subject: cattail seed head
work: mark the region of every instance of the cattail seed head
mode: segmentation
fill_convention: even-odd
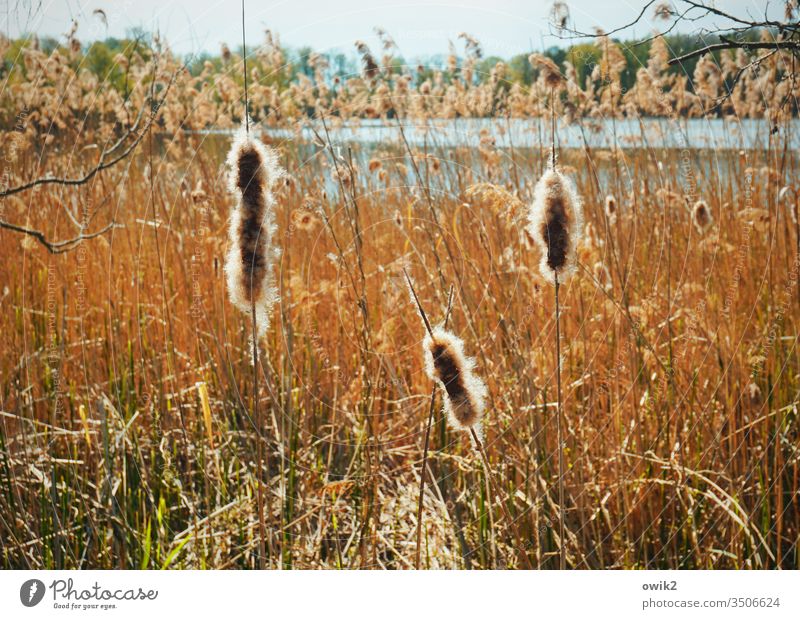
[[[283,174],[274,152],[242,128],[236,135],[227,159],[229,170],[229,188],[237,197],[237,203],[232,213],[229,226],[230,248],[226,257],[225,268],[230,299],[241,311],[250,314],[254,303],[259,336],[265,332],[269,323],[269,313],[278,296],[271,268],[281,252],[274,242],[276,230],[272,186]]]
[[[705,234],[712,225],[713,223],[713,218],[710,210],[705,201],[699,199],[695,204],[692,210],[692,218],[696,228],[700,234]]]
[[[543,253],[540,268],[543,277],[552,283],[558,278],[559,283],[563,283],[574,272],[576,264],[576,250],[583,227],[581,202],[573,183],[569,178],[556,169],[550,168],[545,172],[534,189],[534,198],[529,213],[529,232]]]
[[[617,203],[616,198],[612,195],[607,195],[605,201],[605,210],[607,218],[612,222],[616,220],[617,210]]]
[[[423,343],[425,354],[425,369],[430,378],[439,382],[444,389],[444,409],[453,428],[466,430],[472,427],[481,437],[481,420],[484,412],[487,393],[486,387],[482,380],[474,374],[474,360],[465,355],[463,341],[455,335],[438,325],[426,337]]]

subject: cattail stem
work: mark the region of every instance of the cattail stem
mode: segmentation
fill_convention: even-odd
[[[420,474],[420,484],[418,500],[416,536],[415,565],[415,569],[420,570],[421,552],[422,513],[425,483],[425,479],[428,455],[429,441],[432,424],[434,417],[436,388],[434,385],[431,392],[429,412],[425,435],[423,457]]]
[[[264,569],[265,563],[265,548],[266,530],[264,516],[264,503],[262,479],[263,454],[262,431],[263,426],[258,401],[259,394],[258,377],[258,365],[259,361],[255,297],[251,289],[252,337],[253,374],[254,387],[253,404],[253,416],[256,427],[257,455],[257,472],[256,476],[257,492],[258,525],[259,533],[259,550],[258,561],[259,569]]]
[[[551,164],[553,169],[555,169],[556,162],[555,147],[555,107],[554,109],[555,101],[555,90],[551,89],[550,103],[551,111]]]
[[[245,115],[245,121],[246,133],[249,134],[249,113],[248,90],[248,80],[247,63],[246,59],[247,55],[246,47],[245,26],[245,2],[242,0],[242,38],[243,44],[242,49],[243,61],[244,83]]]
[[[264,569],[266,554],[265,550],[266,530],[264,514],[264,502],[262,478],[263,460],[264,462],[262,436],[263,422],[261,418],[258,400],[259,395],[258,372],[259,363],[258,352],[257,319],[253,276],[251,276],[250,289],[252,328],[252,347],[254,392],[253,399],[253,418],[256,426],[257,468],[256,476],[257,494],[257,510],[259,537],[258,548],[258,563],[259,569]],[[242,14],[242,47],[244,82],[244,109],[246,133],[249,134],[248,76],[246,59],[245,14],[245,2],[242,0],[241,4]]]
[[[507,522],[511,525],[513,533],[516,539],[517,548],[521,561],[526,569],[533,569],[526,552],[516,520],[512,519],[494,483],[488,458],[483,445],[474,427],[470,427],[469,430],[471,434],[472,438],[481,457],[485,472],[485,476],[492,495],[498,499],[503,515]]]
[[[423,457],[420,474],[420,485],[418,501],[416,538],[415,569],[420,569],[421,547],[422,515],[423,502],[429,445],[430,434],[434,417],[436,386],[434,385],[431,394],[429,412],[424,441]],[[453,287],[451,284],[448,301],[448,305],[444,320],[446,328],[452,305]],[[406,277],[416,300],[416,295],[406,272]],[[427,324],[427,319],[417,299],[419,309]]]
[[[441,383],[445,391],[444,398],[454,425],[463,429],[468,429],[483,460],[487,482],[487,491],[493,496],[500,496],[493,484],[487,457],[474,424],[479,424],[483,409],[486,388],[482,381],[476,380],[471,371],[472,361],[464,358],[462,347],[460,340],[447,336],[445,331],[437,327],[437,334],[435,334],[420,303],[407,272],[403,269],[407,282],[429,334],[431,348],[444,346],[440,343],[434,344],[436,338],[445,339],[444,349],[435,352],[429,348],[430,362],[429,375]],[[522,564],[528,569],[532,569],[517,524],[510,516],[502,499],[501,508],[505,517],[511,525]],[[427,463],[423,461],[423,471],[418,509],[421,509],[424,470]],[[418,514],[418,554],[420,545],[421,510]],[[472,397],[465,387],[467,383],[474,392]],[[458,410],[453,410],[454,406],[453,401],[457,402]],[[426,453],[429,434],[426,432]],[[452,288],[448,305],[452,299]],[[420,559],[417,554],[417,566]],[[429,429],[432,422],[429,418]],[[477,403],[473,398],[478,397]]]
[[[559,540],[560,551],[559,568],[562,570],[566,569],[566,551],[564,535],[564,495],[563,472],[564,468],[563,455],[562,420],[561,381],[560,329],[559,285],[558,276],[559,275],[555,274],[555,308],[556,330],[557,388],[557,420],[558,462],[559,528]]]
[[[403,268],[403,271],[419,312],[422,318],[426,328],[429,334],[433,338],[433,333],[432,328],[425,312],[421,305],[421,304],[414,288],[410,278],[405,268]]]
[[[553,276],[556,292],[556,404],[556,433],[558,440],[558,522],[559,556],[558,567],[563,571],[567,566],[567,553],[564,541],[564,450],[563,439],[561,435],[561,343],[560,308],[558,302],[558,272],[554,271]],[[554,171],[556,168],[556,122],[555,89],[550,89],[550,161]]]

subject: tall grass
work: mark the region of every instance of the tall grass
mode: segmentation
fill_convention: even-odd
[[[408,312],[402,265],[413,267],[420,297],[445,308],[449,282],[454,282],[453,320],[468,341],[489,392],[482,444],[498,485],[493,497],[481,462],[436,413],[428,458],[432,478],[423,495],[422,568],[521,567],[515,525],[534,568],[557,568],[561,544],[573,565],[582,568],[798,567],[798,292],[797,229],[790,200],[775,200],[795,166],[793,151],[714,151],[692,151],[689,169],[714,222],[701,238],[684,195],[685,153],[657,149],[563,150],[559,162],[584,199],[588,233],[577,250],[577,274],[565,284],[560,324],[562,349],[564,502],[550,492],[557,482],[555,410],[554,302],[538,272],[539,257],[522,229],[542,160],[528,151],[500,151],[487,142],[473,147],[444,147],[431,128],[424,149],[411,149],[401,140],[379,146],[352,144],[325,154],[317,144],[277,143],[288,176],[276,195],[276,232],[285,250],[274,271],[280,294],[258,363],[259,392],[253,391],[249,325],[225,298],[226,221],[232,204],[221,168],[228,140],[192,135],[159,141],[152,165],[145,156],[106,171],[77,191],[91,213],[113,194],[121,228],[57,257],[7,231],[2,232],[3,287],[0,316],[0,530],[4,568],[242,568],[258,566],[260,537],[256,495],[263,479],[269,538],[284,568],[413,568],[423,444],[419,422],[428,415],[430,386],[418,351],[420,322]],[[32,196],[5,201],[6,213],[24,213],[32,225],[58,235],[72,224],[51,214],[70,207],[71,194],[47,185]],[[257,465],[257,431],[248,418],[251,398],[264,406],[263,466]],[[617,195],[616,222],[608,222],[603,199]],[[19,165],[32,170],[38,152],[21,151]],[[54,163],[71,156],[67,145],[48,150]],[[566,504],[563,537],[552,526]],[[152,180],[153,206],[139,199]]]

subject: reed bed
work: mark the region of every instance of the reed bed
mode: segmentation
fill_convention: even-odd
[[[422,506],[420,565],[426,569],[558,568],[562,556],[570,568],[800,568],[798,420],[800,297],[795,153],[774,136],[767,150],[561,149],[558,165],[582,197],[583,217],[573,276],[560,285],[560,344],[563,439],[559,445],[554,294],[540,271],[541,253],[525,227],[536,183],[550,164],[549,134],[538,151],[497,148],[489,139],[462,147],[443,146],[426,118],[415,120],[426,133],[425,147],[411,147],[402,132],[385,144],[331,144],[325,115],[314,118],[315,141],[271,139],[261,123],[249,131],[277,151],[284,174],[273,187],[276,303],[264,321],[254,381],[251,316],[230,304],[226,287],[229,218],[238,198],[229,192],[225,156],[232,138],[176,131],[169,121],[151,127],[142,149],[74,189],[53,183],[3,200],[3,217],[15,215],[56,238],[69,236],[75,213],[92,222],[112,210],[115,228],[62,254],[50,254],[30,236],[0,230],[2,270],[0,300],[0,563],[5,568],[155,568],[414,569],[417,554],[418,506]],[[404,268],[433,321],[448,318],[447,330],[462,340],[486,389],[480,438],[450,426],[421,354],[425,331],[408,292]],[[59,140],[19,146],[15,170],[37,170],[44,152],[48,169],[64,170],[92,159]],[[420,504],[420,474],[431,409],[427,479]],[[100,123],[89,140],[112,135]]]

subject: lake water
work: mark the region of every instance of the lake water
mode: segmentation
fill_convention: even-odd
[[[616,121],[587,119],[568,125],[560,123],[557,130],[559,146],[563,148],[581,148],[585,145],[595,149],[612,147],[615,143],[622,148],[649,148],[737,150],[766,149],[769,145],[782,147],[787,134],[786,125],[782,124],[771,136],[769,121],[757,119],[744,119],[740,121],[717,119],[684,119],[676,120],[648,118]],[[550,128],[548,119],[486,119],[464,118],[449,120],[431,120],[424,124],[403,120],[403,128],[408,142],[413,146],[443,147],[478,146],[482,136],[493,138],[498,148],[539,148],[550,143]],[[349,122],[339,127],[328,126],[333,144],[351,143],[376,144],[402,144],[397,121],[365,120],[356,123]],[[312,141],[314,134],[311,120],[298,130],[266,128],[266,133],[274,139]],[[789,126],[790,149],[800,149],[800,120],[793,120]],[[313,120],[313,127],[324,136],[322,124]]]

